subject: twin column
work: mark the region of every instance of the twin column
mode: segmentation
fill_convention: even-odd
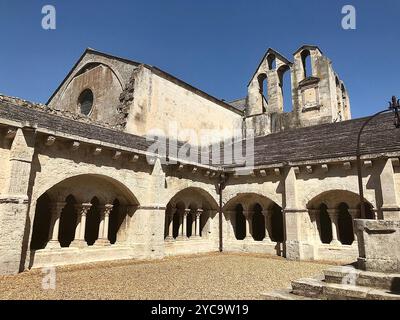
[[[92,203],[84,203],[75,206],[77,213],[77,218],[75,230],[75,236],[73,242],[71,243],[71,247],[83,247],[87,246],[85,239],[86,221],[86,217],[92,206]],[[66,204],[65,202],[57,202],[51,205],[51,215],[49,236],[49,240],[46,246],[46,249],[52,249],[61,248],[58,238],[61,213]],[[109,217],[113,207],[110,203],[101,208],[100,216],[100,220],[98,240],[95,243],[95,245],[104,246],[110,244],[108,237]]]
[[[179,215],[179,227],[177,240],[187,240],[188,238],[187,233],[188,235],[187,228],[187,216],[192,213],[192,233],[191,238],[200,238],[200,218],[203,213],[203,209],[198,209],[193,211],[190,209],[181,209],[173,208],[171,212],[167,215],[168,221],[168,233],[166,239],[170,241],[174,240],[173,235],[173,221],[175,215]]]
[[[262,213],[264,217],[265,224],[265,236],[263,241],[268,243],[272,242],[270,235],[271,230],[272,212],[271,210],[263,210]],[[243,213],[246,219],[246,235],[245,240],[250,240],[254,237],[252,237],[253,233],[253,223],[252,221],[254,212],[249,210],[244,210]]]

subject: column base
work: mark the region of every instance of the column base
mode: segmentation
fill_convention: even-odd
[[[337,246],[342,245],[340,241],[338,240],[332,240],[330,243],[330,245],[336,245]]]
[[[50,240],[47,244],[45,248],[46,249],[60,249],[61,247],[61,246],[58,240]]]
[[[71,242],[70,247],[79,248],[83,248],[88,246],[85,240],[73,240],[75,241]]]
[[[172,236],[168,236],[165,238],[165,241],[170,242],[176,241],[175,240]]]
[[[186,236],[179,236],[175,239],[178,241],[187,241],[190,239]]]
[[[107,239],[99,239],[95,241],[94,246],[110,246],[111,244],[109,240]]]
[[[253,241],[254,240],[252,236],[246,236],[244,239],[244,241]]]

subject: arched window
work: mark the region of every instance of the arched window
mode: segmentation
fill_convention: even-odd
[[[89,115],[92,109],[93,105],[94,98],[93,93],[90,89],[85,89],[80,95],[78,99],[78,105],[80,109],[80,112],[85,115]]]
[[[267,58],[267,61],[269,70],[273,70],[276,69],[276,56],[273,54],[269,54]]]
[[[328,214],[328,209],[326,205],[325,204],[321,204],[319,208],[320,212],[319,213],[320,238],[322,243],[327,244],[331,243],[332,239],[332,226],[330,218]]]
[[[268,86],[267,75],[265,74],[261,74],[258,76],[259,90],[259,91],[261,95],[262,103],[262,107],[264,113],[266,110],[266,106],[268,103]]]
[[[291,75],[290,68],[286,65],[282,66],[278,69],[279,87],[280,85],[282,99],[283,109],[284,112],[291,112],[292,110],[292,94]]]
[[[303,66],[304,74],[304,78],[311,77],[313,74],[312,69],[311,58],[311,54],[309,50],[305,50],[301,53],[301,57]]]

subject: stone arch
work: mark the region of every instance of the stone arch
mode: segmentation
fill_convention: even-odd
[[[310,213],[316,214],[318,231],[320,236],[321,242],[327,244],[329,243],[335,245],[352,245],[355,239],[353,224],[353,220],[360,216],[359,203],[359,198],[358,194],[345,190],[332,190],[323,192],[315,197],[307,203],[307,207],[310,211]],[[372,209],[372,204],[365,200],[368,207]]]
[[[282,109],[284,112],[288,112],[292,111],[292,92],[291,75],[291,71],[290,66],[286,65],[281,65],[277,71],[278,81],[280,92],[280,96],[282,100]]]
[[[341,202],[346,202],[350,208],[357,208],[359,205],[359,195],[356,193],[351,191],[338,189],[333,189],[331,190],[324,191],[315,195],[311,192],[307,200],[306,207],[310,209],[315,208],[317,209],[320,203],[324,203],[330,208],[337,208]],[[372,202],[371,204],[366,198],[365,201],[369,205],[373,207]]]
[[[274,70],[276,67],[276,55],[272,53],[269,53],[267,57],[267,60],[268,70]]]
[[[178,239],[198,238],[203,236],[206,227],[211,216],[211,211],[218,211],[218,205],[214,198],[208,192],[203,189],[195,187],[189,187],[179,191],[171,198],[166,206],[165,216],[166,214],[164,232],[165,240],[172,241]]]
[[[246,230],[246,238],[252,237],[256,241],[262,240],[266,237],[266,229],[270,230],[268,235],[274,242],[284,242],[284,221],[281,207],[275,202],[267,197],[266,196],[254,193],[240,193],[228,201],[223,208],[223,212],[228,212],[231,216],[230,220],[237,240],[243,240],[242,229]],[[254,228],[254,210],[257,206],[259,210],[256,215],[256,221],[264,228],[264,232],[258,232]],[[248,223],[252,230],[247,230],[246,225],[246,219],[252,219]],[[271,223],[271,225],[266,228],[265,222]],[[262,214],[263,221],[262,223],[260,214]],[[266,221],[266,216],[271,215]]]
[[[227,199],[224,200],[223,210],[233,210],[235,206],[235,202],[239,200],[250,205],[255,203],[259,203],[264,209],[268,208],[271,204],[275,203],[282,208],[281,198],[280,200],[276,195],[272,194],[266,194],[255,190],[247,192],[244,193],[238,192],[228,195]]]
[[[303,80],[304,79],[313,75],[312,64],[311,58],[311,54],[310,50],[306,50],[303,50],[300,55],[301,57],[303,72],[304,76]]]
[[[266,231],[265,224],[265,219],[263,213],[263,209],[261,205],[257,203],[253,206],[252,211],[253,212],[252,219],[252,236],[255,241],[262,241],[265,237],[265,229]]]
[[[261,96],[262,106],[262,112],[266,112],[269,99],[268,82],[268,78],[266,73],[260,73],[257,78],[259,87],[259,92]]]
[[[323,244],[327,244],[331,243],[332,239],[332,227],[331,220],[328,213],[328,208],[326,204],[322,203],[319,207],[318,217],[317,218],[319,222],[319,235],[320,239]]]
[[[33,225],[30,245],[32,250],[42,249],[49,246],[64,247],[69,247],[74,240],[80,240],[83,244],[85,240],[91,245],[99,239],[109,242],[109,233],[106,228],[102,228],[99,233],[98,217],[94,219],[98,215],[101,209],[101,220],[103,224],[106,223],[108,227],[110,213],[116,199],[127,208],[136,208],[139,204],[138,200],[128,188],[120,182],[112,178],[106,176],[93,174],[84,174],[67,178],[53,185],[37,199],[34,210]],[[81,222],[83,206],[89,206],[85,214],[85,224]],[[85,230],[77,232],[80,222],[84,226]],[[37,239],[46,239],[47,245]],[[49,205],[43,205],[44,198],[46,201]],[[88,219],[88,225],[86,225],[86,214]],[[129,214],[134,214],[132,209]],[[92,202],[96,199],[96,205]],[[124,218],[127,219],[128,215],[126,214]],[[129,213],[126,209],[124,213]],[[44,215],[48,219],[43,219]],[[119,227],[123,224],[119,222]],[[117,239],[113,239],[115,244]],[[91,220],[93,218],[93,226]]]
[[[120,85],[122,90],[124,86],[123,83],[122,79],[123,79],[119,72],[109,65],[109,64],[102,62],[94,60],[89,60],[74,72],[67,83],[65,83],[64,89],[62,94],[61,95],[61,99],[68,87],[75,78],[88,70],[93,69],[93,68],[101,65],[106,67],[109,68],[114,75],[118,81]]]

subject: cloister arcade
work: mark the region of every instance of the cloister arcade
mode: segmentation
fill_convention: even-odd
[[[213,219],[217,212],[218,208],[217,204],[210,194],[198,188],[187,188],[177,193],[169,202],[166,209],[165,228],[164,237],[166,241],[203,239],[208,237],[211,232],[210,219]]]
[[[107,246],[123,242],[126,236],[126,225],[129,219],[133,214],[138,204],[137,200],[129,190],[114,180],[105,176],[89,175],[82,175],[66,179],[52,187],[37,199],[30,246],[30,250],[55,249],[74,247],[79,248],[89,246]]]
[[[141,232],[140,227],[134,228],[128,227],[134,213],[141,208],[133,193],[116,181],[105,176],[89,175],[82,175],[66,179],[50,188],[37,199],[33,226],[31,235],[30,248],[32,252],[54,252],[68,248],[78,249],[89,248],[125,247],[134,252],[135,241],[127,243],[124,241],[135,232]],[[256,192],[236,194],[226,201],[223,207],[223,245],[225,251],[239,251],[273,254],[285,256],[287,227],[285,220],[285,211],[275,196],[269,197]],[[163,225],[163,251],[165,255],[187,254],[214,251],[218,250],[219,228],[219,221],[218,217],[219,207],[216,200],[209,192],[197,187],[190,187],[176,192],[165,207],[165,220],[150,223]],[[331,190],[320,194],[309,201],[307,205],[307,223],[300,232],[306,235],[307,243],[316,249],[315,259],[329,257],[329,248],[333,248],[354,251],[357,243],[353,226],[353,220],[360,217],[360,208],[358,194],[343,190]],[[367,218],[377,219],[376,212],[371,203],[367,203]],[[146,220],[148,216],[142,216]]]
[[[316,238],[317,242],[322,244],[341,245],[351,245],[357,241],[356,233],[353,227],[353,220],[360,218],[360,211],[359,196],[352,192],[340,190],[331,190],[323,193],[311,200],[308,205],[308,209]],[[366,202],[366,219],[377,219],[377,213],[374,209],[371,203]]]

